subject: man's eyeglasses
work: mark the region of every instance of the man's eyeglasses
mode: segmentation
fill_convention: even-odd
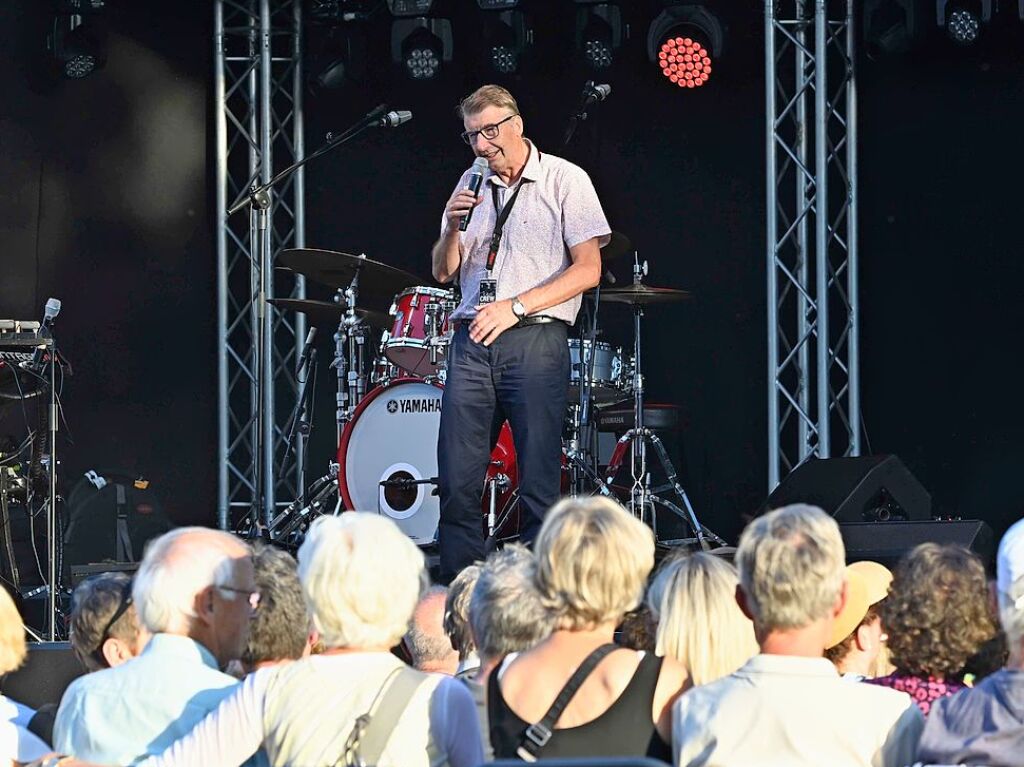
[[[466,131],[461,134],[462,139],[470,146],[474,144],[478,135],[483,135],[485,139],[491,140],[496,138],[499,134],[501,125],[514,117],[518,116],[518,113],[514,113],[501,120],[497,123],[483,126],[481,129],[473,131]]]
[[[133,606],[132,585],[131,581],[125,583],[122,589],[118,605],[100,635],[98,645],[91,655],[104,667],[110,666],[102,652],[103,645],[110,636],[110,633],[117,621]]]
[[[255,591],[239,589],[227,586],[215,586],[219,590],[232,593],[246,595],[251,609],[256,612],[260,604],[261,596],[259,592]]]

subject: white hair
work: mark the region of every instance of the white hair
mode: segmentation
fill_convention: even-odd
[[[1005,633],[1012,660],[1019,660],[1022,653],[1021,643],[1024,638],[1024,576],[1011,583],[1006,593],[1001,591],[998,593],[1000,622]]]
[[[154,539],[147,545],[142,562],[134,578],[132,594],[138,617],[143,626],[152,633],[166,632],[186,633],[195,614],[195,598],[206,588],[229,584],[234,574],[235,561],[251,554],[249,547],[241,540],[226,532],[204,527],[183,527],[171,531]]]
[[[398,643],[407,630],[416,605],[428,582],[422,553],[388,517],[366,512],[346,512],[338,516],[324,516],[314,522],[298,552],[298,569],[304,592],[314,614],[314,624],[326,646],[360,649],[391,647]]]
[[[796,504],[775,510],[753,520],[741,536],[736,555],[740,583],[756,626],[763,630],[782,630],[802,627],[828,616],[840,595],[845,579],[845,551],[837,523],[821,509],[810,505]]]

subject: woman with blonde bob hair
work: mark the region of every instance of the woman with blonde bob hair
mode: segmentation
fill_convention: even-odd
[[[350,749],[366,714],[372,726],[383,691],[405,666],[390,651],[406,631],[417,602],[427,583],[423,555],[389,518],[371,513],[348,512],[315,520],[298,552],[300,580],[318,632],[327,648],[323,653],[285,664],[259,670],[247,676],[237,689],[187,735],[158,756],[139,763],[148,767],[242,764],[261,747],[273,767],[300,767],[355,763],[367,754]],[[378,722],[387,736],[376,764],[382,767],[475,767],[484,761],[475,705],[466,687],[452,678],[415,672],[413,686],[405,692],[395,719]]]
[[[657,573],[648,591],[646,602],[657,622],[656,654],[675,658],[685,667],[692,685],[702,685],[732,673],[759,651],[752,623],[740,610],[735,598],[738,576],[734,567],[714,554],[699,552],[666,560]]]
[[[619,505],[603,498],[565,499],[549,510],[535,543],[536,567],[535,583],[542,601],[553,616],[555,629],[551,636],[526,652],[508,657],[488,680],[490,726],[495,758],[511,758],[524,748],[535,758],[603,756],[650,756],[670,761],[671,705],[683,690],[687,675],[676,661],[612,645],[615,629],[627,612],[639,606],[654,560],[654,540],[651,531]],[[581,684],[560,713],[550,709],[571,678],[583,675]]]

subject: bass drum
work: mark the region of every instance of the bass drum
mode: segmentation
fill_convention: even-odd
[[[427,545],[436,541],[439,518],[439,498],[433,494],[435,487],[430,480],[438,475],[437,450],[443,385],[416,378],[400,378],[374,389],[361,401],[343,432],[338,451],[339,490],[346,509],[377,512],[390,518],[418,545]],[[500,492],[496,504],[500,514],[516,496],[518,477],[510,428],[505,423],[493,452],[488,478],[500,472],[509,480]],[[484,511],[490,506],[486,492],[482,500]]]

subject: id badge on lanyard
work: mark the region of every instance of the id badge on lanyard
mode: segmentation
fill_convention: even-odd
[[[505,224],[522,187],[521,180],[515,191],[499,212],[498,207],[498,194],[497,187],[492,185],[492,202],[498,214],[490,243],[488,256],[486,261],[487,277],[480,280],[479,301],[480,305],[496,302],[497,290],[497,279],[492,276]]]

